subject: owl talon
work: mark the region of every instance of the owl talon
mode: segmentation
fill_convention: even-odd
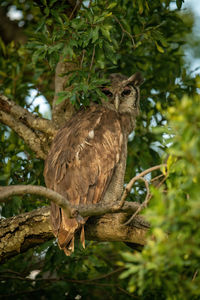
[[[76,218],[77,222],[80,224],[84,225],[85,223],[85,221],[83,217],[82,217],[79,213]]]

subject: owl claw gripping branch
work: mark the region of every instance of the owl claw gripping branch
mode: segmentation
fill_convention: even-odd
[[[108,101],[102,100],[102,105],[93,104],[87,109],[82,109],[67,122],[64,127],[57,132],[46,160],[44,174],[46,186],[66,197],[71,204],[76,205],[86,205],[96,203],[100,201],[109,202],[120,198],[123,188],[125,168],[126,168],[127,146],[128,135],[134,128],[139,109],[140,92],[139,87],[143,82],[142,76],[138,73],[136,73],[128,78],[119,74],[111,74],[111,86],[101,90],[108,96]],[[68,218],[62,208],[51,202],[51,218],[52,230],[58,241],[59,247],[64,250],[66,255],[70,255],[74,250],[74,240],[75,232],[81,231],[80,235],[81,243],[85,248],[85,242],[84,225],[88,218]]]

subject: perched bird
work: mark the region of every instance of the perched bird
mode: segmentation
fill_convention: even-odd
[[[140,73],[136,73],[128,78],[120,74],[111,74],[111,85],[102,88],[102,92],[108,97],[107,101],[103,99],[101,104],[91,104],[87,109],[83,108],[72,117],[57,133],[53,141],[45,163],[44,176],[47,187],[63,195],[68,201],[74,205],[86,205],[103,201],[107,202],[111,199],[115,201],[120,198],[123,188],[124,176],[126,165],[128,136],[135,126],[136,118],[139,112],[139,105],[140,95],[139,86],[144,82]],[[74,241],[75,231],[81,230],[80,237],[83,247],[85,247],[84,223],[89,219],[87,218],[82,222],[75,218],[68,218],[62,209],[52,202],[51,205],[51,220],[53,233],[57,237],[59,246],[64,251],[66,255],[70,255],[74,250]]]

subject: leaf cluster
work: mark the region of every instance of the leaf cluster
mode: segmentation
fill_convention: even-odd
[[[149,299],[149,292],[150,288],[156,300],[162,292],[163,299],[198,299],[200,294],[199,283],[200,240],[198,227],[200,207],[199,199],[200,187],[199,188],[200,173],[199,169],[200,157],[199,151],[200,147],[199,129],[200,123],[200,99],[198,94],[193,98],[189,98],[185,96],[180,103],[176,103],[176,106],[168,108],[167,116],[171,130],[171,145],[168,151],[169,155],[168,164],[169,175],[166,184],[165,191],[151,190],[154,196],[151,202],[151,206],[146,210],[145,215],[149,220],[152,226],[148,242],[142,253],[133,254],[129,252],[122,253],[122,257],[127,262],[120,262],[119,264],[126,267],[126,271],[122,273],[120,278],[129,280],[128,287],[129,291],[143,296],[144,299]]]

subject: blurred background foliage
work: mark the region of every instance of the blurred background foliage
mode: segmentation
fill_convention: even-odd
[[[75,17],[68,13],[71,8],[68,1],[44,0],[31,1],[17,0],[5,0],[0,3],[0,14],[8,18],[0,20],[0,92],[35,114],[49,117],[54,93],[54,77],[56,65],[61,55],[65,60],[75,63],[77,67],[71,75],[68,85],[73,85],[73,90],[59,94],[59,102],[68,97],[78,110],[81,103],[86,106],[92,101],[98,101],[101,96],[99,87],[108,81],[109,74],[118,72],[128,75],[140,70],[145,78],[141,91],[141,112],[136,129],[129,137],[127,167],[125,182],[142,170],[161,163],[169,155],[168,164],[169,172],[166,184],[159,190],[152,189],[153,197],[149,206],[143,213],[152,226],[147,245],[141,253],[134,252],[123,243],[104,243],[88,242],[85,251],[77,244],[76,253],[69,257],[65,256],[52,241],[15,257],[0,267],[0,296],[4,298],[29,299],[122,299],[199,299],[200,291],[199,262],[200,258],[198,226],[200,217],[199,186],[200,138],[199,134],[200,120],[199,92],[200,78],[197,71],[193,72],[188,66],[184,55],[188,51],[198,57],[199,34],[193,32],[194,17],[191,12],[182,8],[183,1],[157,0],[153,1],[143,0],[124,0],[108,1],[104,0],[84,1]],[[6,126],[0,124],[0,185],[27,184],[44,185],[43,174],[43,164],[15,133]],[[8,217],[22,213],[47,204],[46,200],[34,196],[16,197],[1,207],[1,217]],[[145,196],[145,186],[139,182],[134,188],[129,200],[143,201]],[[12,29],[6,30],[4,25],[15,17]]]

